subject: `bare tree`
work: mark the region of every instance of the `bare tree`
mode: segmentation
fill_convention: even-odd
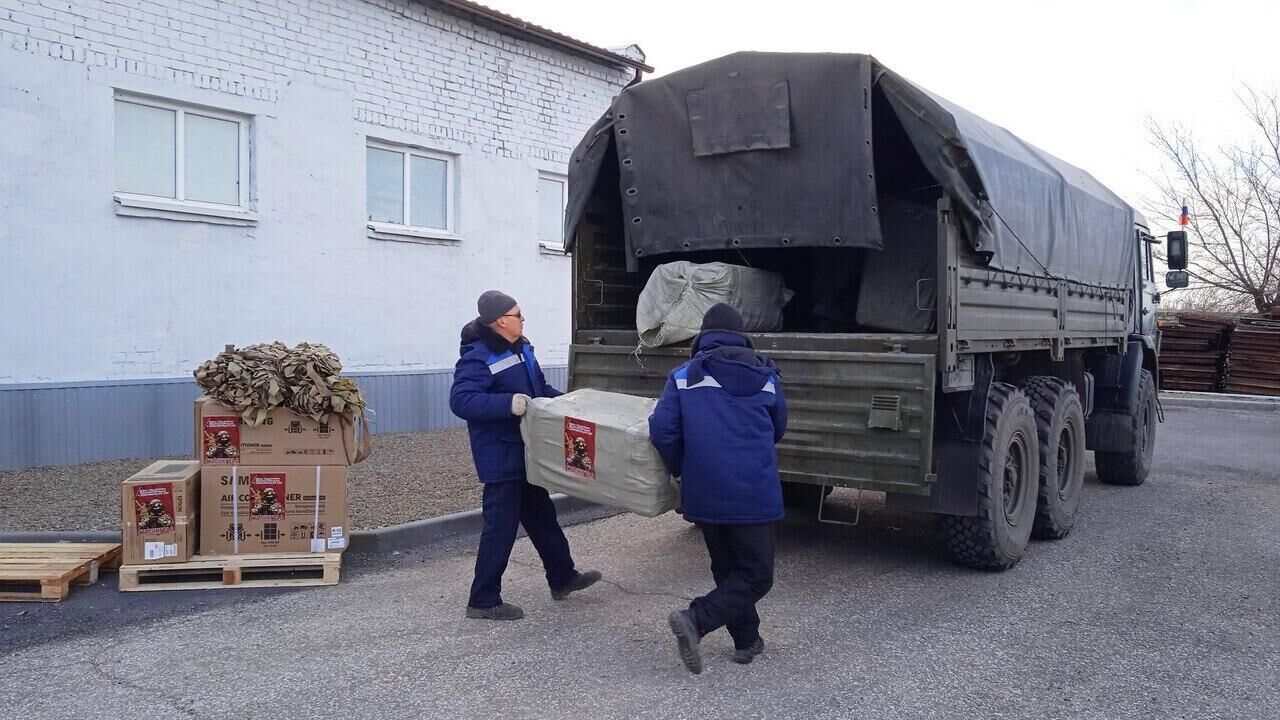
[[[1159,309],[1162,314],[1174,314],[1181,311],[1188,311],[1219,314],[1242,315],[1256,311],[1255,303],[1250,297],[1242,293],[1204,285],[1175,290],[1170,290],[1162,293],[1163,299]]]
[[[1280,304],[1280,97],[1274,92],[1260,93],[1245,85],[1236,95],[1254,132],[1248,141],[1204,150],[1187,128],[1147,121],[1151,141],[1165,159],[1162,175],[1156,179],[1160,197],[1151,203],[1154,214],[1176,222],[1177,214],[1167,212],[1187,201],[1191,207],[1189,273],[1200,293],[1207,293],[1203,302],[1231,307],[1233,295],[1260,313]],[[1185,294],[1189,303],[1198,290]]]

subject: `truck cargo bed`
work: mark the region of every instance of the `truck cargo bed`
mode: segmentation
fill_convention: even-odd
[[[936,336],[922,335],[775,333],[751,335],[758,350],[778,362],[790,416],[787,436],[778,447],[780,475],[785,480],[917,494],[926,493],[931,480],[933,411],[936,371]],[[648,397],[660,396],[668,373],[688,358],[688,347],[645,348],[639,351],[636,333],[582,331],[570,351],[570,388],[586,387]]]

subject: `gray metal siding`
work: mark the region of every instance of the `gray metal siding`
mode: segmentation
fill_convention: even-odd
[[[0,385],[0,469],[73,464],[102,460],[180,455],[192,453],[193,423],[192,403],[200,391],[191,379],[171,379],[106,381],[20,385]],[[352,373],[369,399],[375,434],[425,431],[463,425],[449,410],[448,398],[452,369],[412,372]],[[567,385],[567,370],[564,366],[544,367],[549,382],[560,389]]]

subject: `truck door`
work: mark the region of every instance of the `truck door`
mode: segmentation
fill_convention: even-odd
[[[1140,334],[1150,339],[1151,347],[1155,347],[1156,329],[1156,313],[1159,301],[1158,287],[1154,279],[1154,271],[1152,259],[1152,244],[1148,235],[1139,229],[1136,233],[1138,245],[1138,286],[1140,290],[1137,301],[1141,304],[1138,313]]]

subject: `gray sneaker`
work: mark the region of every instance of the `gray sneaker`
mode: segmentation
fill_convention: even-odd
[[[761,654],[765,648],[765,644],[762,638],[758,638],[753,645],[747,648],[734,650],[733,657],[734,662],[741,664],[749,664],[753,661],[755,657]]]
[[[497,606],[490,608],[476,608],[469,605],[466,610],[466,617],[472,619],[483,619],[504,621],[513,620],[518,620],[524,618],[524,611],[518,606],[505,602]]]
[[[568,585],[558,589],[551,589],[551,598],[556,601],[562,601],[568,598],[571,593],[588,588],[602,579],[602,575],[599,571],[593,570],[579,573]]]
[[[678,651],[681,660],[688,670],[695,674],[700,674],[703,668],[700,650],[700,635],[693,620],[686,611],[675,611],[669,615],[669,625],[678,642]]]

